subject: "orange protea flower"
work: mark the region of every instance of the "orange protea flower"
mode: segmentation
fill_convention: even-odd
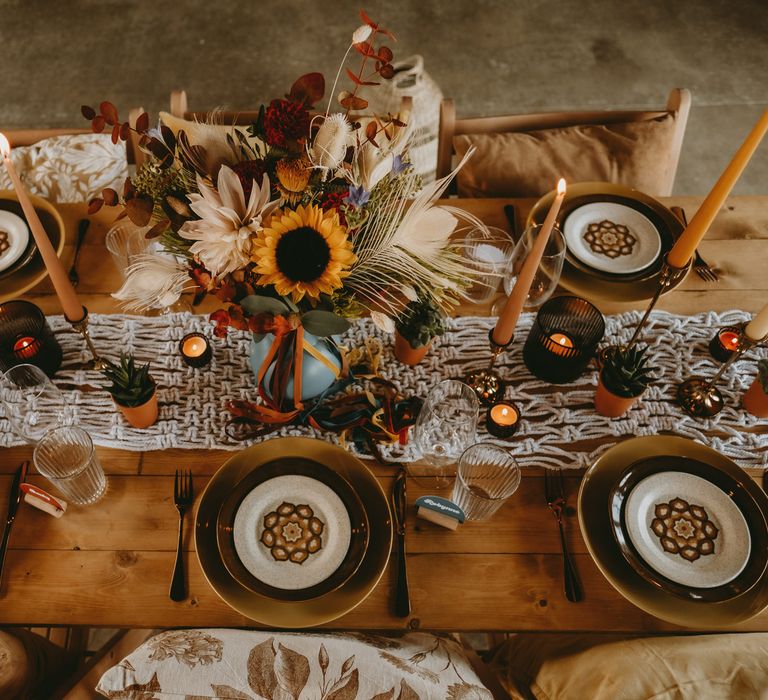
[[[300,206],[295,210],[285,208],[276,210],[266,224],[253,239],[252,258],[256,263],[255,272],[260,275],[257,284],[264,286],[273,285],[278,293],[284,296],[291,294],[294,302],[300,301],[305,295],[312,299],[318,299],[321,293],[331,294],[342,286],[342,279],[349,274],[349,268],[357,260],[347,235],[347,229],[340,224],[338,214],[332,210],[327,212],[317,205]]]
[[[277,186],[282,196],[292,205],[296,204],[301,198],[308,185],[311,173],[310,164],[305,158],[297,158],[295,159],[283,159],[279,161],[276,166]]]

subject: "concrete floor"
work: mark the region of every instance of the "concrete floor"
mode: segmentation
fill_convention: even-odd
[[[661,106],[670,87],[683,86],[693,90],[693,105],[676,188],[678,194],[705,193],[768,103],[768,2],[762,0],[390,0],[365,0],[369,15],[397,33],[396,58],[419,53],[446,96],[456,98],[460,116],[566,109]],[[79,104],[111,99],[124,112],[139,104],[154,113],[166,107],[170,90],[180,87],[188,90],[192,109],[223,105],[244,110],[285,92],[298,74],[320,69],[330,81],[355,27],[360,0],[311,1],[307,0],[176,0],[0,0],[0,64],[2,68],[0,127],[80,125]],[[768,193],[768,142],[755,157],[736,188],[739,193]]]

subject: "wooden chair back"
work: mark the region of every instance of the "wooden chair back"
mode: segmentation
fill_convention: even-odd
[[[691,92],[683,88],[674,88],[669,94],[665,108],[659,110],[611,111],[581,111],[516,115],[457,119],[453,99],[444,99],[441,104],[438,149],[437,178],[443,177],[450,172],[454,153],[453,137],[458,135],[473,134],[520,132],[585,125],[601,125],[654,120],[670,114],[675,114],[675,131],[669,153],[670,163],[666,181],[658,184],[662,196],[671,196],[691,104]]]

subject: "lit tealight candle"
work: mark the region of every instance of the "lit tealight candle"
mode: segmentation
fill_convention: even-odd
[[[23,359],[29,359],[35,356],[38,352],[40,348],[40,342],[35,338],[30,336],[26,336],[18,339],[13,346],[13,351],[16,356]]]
[[[709,344],[709,350],[712,357],[720,362],[724,362],[728,360],[733,353],[738,349],[741,329],[735,326],[730,326],[719,329]]]
[[[190,367],[199,368],[206,366],[210,361],[212,357],[212,349],[208,340],[204,335],[197,333],[190,333],[181,340],[179,346],[183,361]]]
[[[553,345],[549,349],[554,353],[560,355],[566,355],[568,350],[574,348],[574,342],[569,336],[563,333],[556,332],[550,335],[549,339]]]
[[[500,402],[493,405],[488,409],[486,419],[486,427],[489,433],[494,436],[499,438],[506,439],[514,435],[519,426],[520,418],[520,413],[518,409],[514,404],[506,402]]]

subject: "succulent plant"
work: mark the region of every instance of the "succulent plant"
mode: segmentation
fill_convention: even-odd
[[[640,396],[654,379],[650,374],[658,369],[648,365],[647,348],[634,347],[627,349],[620,346],[605,354],[603,367],[601,371],[601,378],[605,387],[614,394],[621,397],[630,398]]]
[[[156,387],[155,382],[149,374],[149,363],[137,367],[132,353],[121,353],[118,365],[107,360],[107,365],[102,371],[105,377],[112,382],[111,386],[105,388],[112,396],[117,404],[126,407],[134,407],[142,405],[151,399]]]
[[[757,362],[758,376],[764,392],[768,395],[768,359],[762,359]]]
[[[408,342],[414,350],[427,344],[435,337],[442,335],[445,331],[444,322],[442,312],[427,300],[419,299],[408,304],[396,322],[396,329]]]

